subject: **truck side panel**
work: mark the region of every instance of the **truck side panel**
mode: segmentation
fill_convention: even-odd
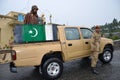
[[[41,63],[41,61],[44,55],[51,52],[57,51],[61,51],[61,46],[59,41],[57,42],[52,42],[38,43],[39,44],[36,43],[32,44],[34,43],[30,44],[26,44],[15,46],[14,45],[14,50],[16,50],[17,55],[17,59],[15,62],[14,60],[15,66],[27,66],[40,65]]]

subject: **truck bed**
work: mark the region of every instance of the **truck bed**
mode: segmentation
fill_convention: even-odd
[[[50,42],[45,42],[35,43],[21,44],[14,44],[13,46],[13,50],[17,51],[16,52],[17,58],[14,62],[16,67],[17,66],[27,66],[40,65],[42,59],[44,55],[49,54],[47,53],[58,51],[62,51],[61,48],[61,46],[60,41],[54,41]]]

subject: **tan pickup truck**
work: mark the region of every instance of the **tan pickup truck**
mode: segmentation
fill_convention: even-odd
[[[7,53],[11,53],[12,58],[11,56],[12,61],[10,63],[10,68],[11,72],[17,72],[17,68],[22,67],[33,66],[37,68],[41,74],[42,71],[42,75],[47,79],[56,79],[60,77],[62,73],[63,69],[63,63],[67,61],[74,60],[72,59],[77,59],[87,57],[89,57],[91,53],[91,45],[90,47],[91,41],[91,37],[93,33],[93,31],[87,28],[81,27],[77,27],[61,26],[57,26],[58,32],[57,30],[57,34],[58,40],[54,41],[44,42],[35,43],[21,44],[16,44],[12,45],[12,50],[2,50],[0,51],[2,54]],[[104,63],[108,63],[112,60],[113,56],[113,42],[111,39],[103,38],[101,40],[100,54],[99,57],[100,61]],[[72,63],[71,65],[73,65]]]

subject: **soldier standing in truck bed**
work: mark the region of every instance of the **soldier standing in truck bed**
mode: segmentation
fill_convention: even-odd
[[[42,22],[41,20],[42,24],[46,25],[44,24],[46,24],[45,18],[45,15],[43,14],[42,13],[41,18]]]
[[[24,24],[38,24],[38,14],[37,16],[38,7],[35,5],[33,5],[31,9],[31,12],[26,14],[24,21]]]
[[[92,50],[91,59],[92,59],[91,62],[91,66],[92,70],[91,68],[92,72],[92,73],[96,74],[100,73],[96,70],[96,65],[98,60],[98,56],[100,51],[100,43],[101,39],[100,28],[101,27],[97,26],[95,28],[95,33],[93,33],[91,41],[91,52]]]

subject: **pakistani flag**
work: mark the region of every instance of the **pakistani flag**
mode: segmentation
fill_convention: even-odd
[[[45,29],[45,25],[36,25],[26,24],[24,25],[23,26],[22,34],[23,36],[23,42],[32,42],[45,41],[46,40]]]

